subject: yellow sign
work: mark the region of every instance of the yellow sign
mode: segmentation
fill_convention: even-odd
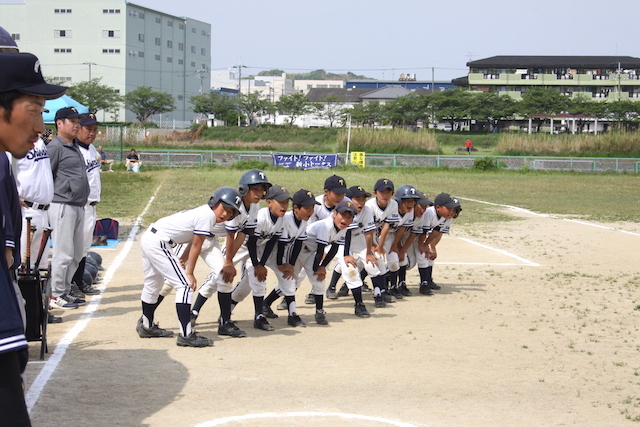
[[[351,152],[351,164],[356,165],[363,168],[365,167],[365,152]]]

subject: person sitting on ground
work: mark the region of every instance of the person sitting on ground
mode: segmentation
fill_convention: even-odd
[[[126,162],[126,171],[140,172],[141,162],[138,155],[137,154],[135,149],[131,149],[129,154],[127,155],[125,160]]]
[[[103,151],[103,147],[100,145],[98,148],[97,152],[99,156],[100,165],[107,165],[108,167],[108,171],[110,172],[114,172],[112,168],[113,168],[114,160],[112,159],[107,159],[107,154]]]

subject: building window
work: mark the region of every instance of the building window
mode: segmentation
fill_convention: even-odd
[[[20,34],[16,33],[12,33],[14,34],[11,34],[11,38],[12,37],[14,41],[19,41],[20,39]]]
[[[180,23],[179,25],[179,29],[182,30],[184,30],[185,26],[184,24]]]
[[[138,56],[139,57],[144,58],[145,56],[145,55],[143,51],[139,51],[137,52]]]
[[[167,20],[167,24],[169,27],[173,27],[173,21],[169,20],[168,22]]]
[[[178,43],[178,47],[179,51],[184,51],[184,44],[182,43]]]
[[[205,56],[206,54],[206,48],[201,48],[201,55]]]
[[[179,65],[184,65],[184,61],[183,59],[179,59],[178,62]]]
[[[72,13],[72,9],[54,9],[54,13],[57,14],[68,14]]]
[[[102,49],[102,53],[105,54],[120,54],[120,49],[108,49],[104,48],[106,49]]]
[[[70,30],[54,30],[54,37],[59,38],[71,38],[72,34],[72,31]]]
[[[190,65],[191,67],[195,67],[196,65],[196,63],[195,62],[191,62]]]
[[[156,23],[161,23],[161,19],[160,17],[156,17],[155,20]]]
[[[195,54],[196,52],[196,46],[191,46],[191,53]]]
[[[204,70],[206,69],[206,64],[202,63],[204,64],[201,64],[201,69]]]
[[[182,95],[178,95],[177,98],[179,100],[183,100],[184,98],[184,96]]]
[[[204,30],[202,30],[201,33],[201,35],[206,36],[207,36],[207,32]]]
[[[52,81],[55,83],[60,82],[69,82],[73,79],[70,77],[52,77]]]
[[[145,34],[143,33],[139,33],[139,38],[138,36],[139,42],[144,42],[145,40]]]
[[[120,38],[120,30],[103,30],[103,38]]]
[[[155,44],[156,46],[160,46],[161,44],[161,39],[158,37],[156,37],[155,40]]]
[[[167,57],[167,61],[168,63],[172,63],[173,61],[172,57]]]
[[[72,53],[72,49],[70,48],[54,48],[54,53]]]
[[[155,60],[159,61],[161,60],[161,56],[156,54],[155,56]]]
[[[141,19],[145,19],[145,13],[143,12],[138,12],[138,17]]]
[[[196,28],[194,27],[192,27],[191,31],[192,33],[196,33]]]
[[[172,40],[167,40],[167,47],[169,48],[173,48],[173,44]]]
[[[120,14],[120,9],[103,9],[103,14]]]

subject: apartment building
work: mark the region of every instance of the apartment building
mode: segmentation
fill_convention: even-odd
[[[163,119],[190,120],[197,115],[191,111],[190,97],[210,90],[211,39],[211,25],[191,18],[171,15],[122,0],[26,0],[21,4],[0,4],[0,25],[13,35],[21,51],[34,53],[41,60],[44,76],[62,84],[71,85],[98,77],[102,78],[101,84],[113,87],[123,95],[141,86],[148,86],[157,91],[167,92],[174,97],[176,108],[174,112],[163,114]],[[118,120],[131,121],[135,119],[133,113],[120,109],[117,115]],[[98,112],[99,119],[103,121],[113,120],[112,113]]]
[[[523,92],[529,87],[555,87],[559,92],[572,97],[580,96],[599,101],[614,100],[640,100],[640,58],[625,56],[495,56],[493,57],[468,62],[469,76],[452,81],[459,86],[468,86],[473,90],[488,92],[498,92],[510,95],[516,99],[520,99]]]

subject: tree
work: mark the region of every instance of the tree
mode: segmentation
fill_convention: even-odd
[[[338,96],[334,95],[323,97],[318,105],[318,112],[316,113],[319,118],[325,119],[330,122],[330,127],[333,127],[334,123],[339,120],[345,116],[342,99]]]
[[[350,114],[353,122],[359,125],[366,126],[373,126],[377,123],[380,123],[384,117],[383,112],[383,106],[377,101],[373,101],[367,103],[354,105],[352,110],[348,110],[348,114]]]
[[[298,117],[313,111],[314,107],[310,101],[301,93],[294,93],[296,94],[282,96],[279,101],[276,102],[277,109],[281,114],[289,116],[288,123],[291,128]]]
[[[257,117],[268,113],[270,103],[267,99],[263,98],[260,92],[256,91],[245,95],[241,95],[239,106],[240,110],[246,115],[248,124],[251,125]]]
[[[385,116],[394,126],[399,125],[407,126],[410,125],[416,126],[418,121],[425,120],[427,108],[426,95],[410,94],[399,97],[385,105],[384,112]]]
[[[126,94],[124,98],[126,108],[134,113],[141,125],[144,125],[149,118],[153,115],[172,111],[175,109],[174,100],[170,94],[163,92],[153,91],[151,87],[141,86],[136,89]]]
[[[518,110],[518,104],[514,99],[507,95],[501,95],[495,92],[483,92],[479,93],[474,93],[474,102],[471,111],[471,117],[480,120],[487,120],[490,124],[492,131],[497,125],[498,121],[513,118]]]
[[[448,121],[451,125],[452,130],[457,128],[456,124],[457,122],[471,118],[471,112],[473,104],[473,94],[467,90],[461,89],[453,89],[430,93],[432,94],[427,95],[429,107],[428,112],[435,117],[437,121]]]
[[[101,110],[112,112],[121,108],[122,98],[115,88],[100,84],[102,77],[92,79],[88,81],[83,81],[70,87],[67,92],[68,95],[88,108],[91,113],[96,113]]]
[[[229,95],[212,92],[206,93],[208,94],[192,96],[189,102],[194,106],[192,111],[206,115],[213,114],[215,118],[230,123],[235,122],[237,117],[237,100]]]

